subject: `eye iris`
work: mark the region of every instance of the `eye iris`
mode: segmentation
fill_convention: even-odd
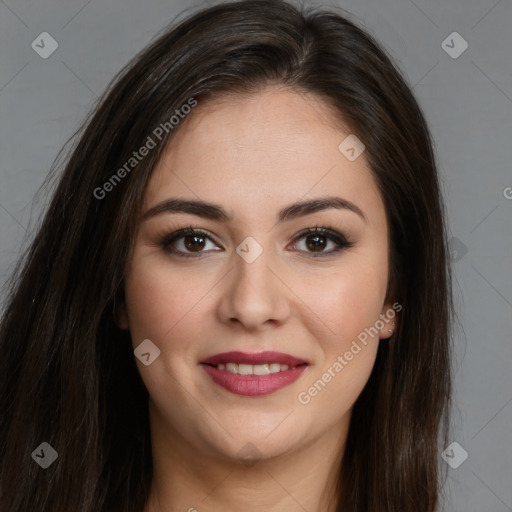
[[[199,235],[186,235],[184,238],[185,243],[184,241],[185,247],[189,250],[200,250],[204,248],[205,241],[204,237],[203,237]],[[192,244],[186,243],[191,239],[195,240]]]
[[[320,249],[324,249],[326,245],[326,240],[324,236],[320,235],[311,235],[307,237],[307,243],[308,249],[312,249],[315,250]],[[312,240],[316,240],[312,244],[308,243]],[[321,242],[318,241],[321,240]]]

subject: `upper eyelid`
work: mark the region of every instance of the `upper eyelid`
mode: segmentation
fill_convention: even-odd
[[[293,242],[304,238],[309,235],[319,234],[329,239],[335,243],[340,247],[344,246],[343,241],[345,241],[347,246],[354,245],[345,234],[333,228],[315,225],[314,227],[306,228],[299,231],[293,238]],[[190,226],[173,231],[163,238],[163,242],[169,241],[168,243],[163,245],[170,245],[176,241],[181,239],[186,236],[193,235],[198,235],[203,236],[213,242],[214,244],[219,245],[214,236],[204,229]],[[341,239],[341,243],[335,239],[337,238]],[[201,250],[195,254],[202,254]],[[192,251],[186,254],[194,254]],[[330,251],[324,253],[328,255]],[[322,252],[317,253],[322,255]]]

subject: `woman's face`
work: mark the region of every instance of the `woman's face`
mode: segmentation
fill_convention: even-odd
[[[153,173],[148,186],[134,253],[126,272],[126,303],[120,316],[120,326],[130,330],[134,350],[146,339],[136,353],[138,369],[149,392],[152,432],[176,448],[223,459],[266,458],[284,454],[327,438],[344,440],[353,404],[370,376],[380,338],[388,338],[392,323],[378,321],[389,318],[391,303],[385,303],[388,275],[388,227],[383,203],[365,158],[349,140],[338,149],[350,132],[339,128],[326,105],[314,97],[274,88],[253,95],[224,97],[204,104],[199,103],[174,136]],[[303,207],[292,205],[323,199],[338,200],[337,206]],[[187,211],[171,208],[173,199],[198,203]],[[171,240],[171,233],[190,227],[201,232],[186,233]],[[317,227],[330,229],[329,233],[304,232]],[[378,333],[366,330],[378,324]]]

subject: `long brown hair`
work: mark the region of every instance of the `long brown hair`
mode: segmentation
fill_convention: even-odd
[[[389,296],[402,305],[396,332],[389,341],[381,342],[372,375],[355,405],[338,480],[337,507],[345,512],[431,512],[437,509],[441,484],[438,442],[446,436],[450,387],[450,350],[452,306],[450,270],[447,256],[445,215],[430,134],[420,107],[395,64],[370,36],[345,17],[329,10],[297,8],[281,0],[251,0],[221,4],[201,11],[164,32],[117,75],[80,130],[36,235],[12,277],[0,329],[0,510],[52,512],[140,512],[147,500],[152,473],[146,390],[136,368],[129,334],[116,326],[113,316],[116,298],[122,300],[124,270],[132,250],[145,187],[164,146],[179,127],[168,120],[191,99],[200,103],[228,92],[251,93],[277,83],[323,99],[367,147],[365,153],[385,203],[390,229]],[[44,470],[30,456],[45,441],[58,453],[57,461]],[[128,171],[125,165],[146,142],[151,135],[156,147]],[[153,130],[164,126],[160,139]]]

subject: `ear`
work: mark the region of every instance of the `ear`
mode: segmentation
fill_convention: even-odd
[[[391,338],[396,331],[397,319],[397,312],[402,309],[398,302],[392,302],[391,300],[387,300],[383,307],[377,324],[380,330],[379,339],[382,340]]]

